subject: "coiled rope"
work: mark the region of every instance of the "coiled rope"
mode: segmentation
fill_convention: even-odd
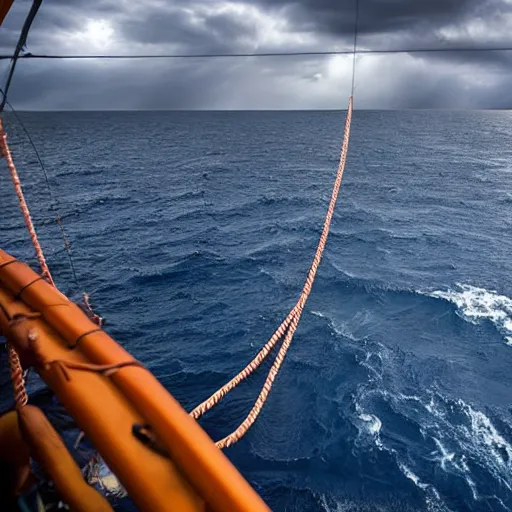
[[[259,395],[253,407],[243,422],[230,434],[216,443],[219,448],[226,448],[238,441],[253,425],[261,411],[268,397],[275,379],[281,367],[292,340],[313,285],[326,244],[330,227],[341,185],[347,157],[353,108],[353,96],[350,96],[347,113],[340,159],[331,197],[319,242],[299,300],[265,345],[250,363],[232,379],[189,413],[193,418],[198,419],[218,403],[225,396],[256,370],[267,357],[280,340],[284,339]]]

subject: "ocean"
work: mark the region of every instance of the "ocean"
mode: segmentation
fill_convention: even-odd
[[[512,112],[497,111],[355,111],[345,177],[322,264],[293,343],[260,418],[244,439],[225,452],[275,512],[399,511],[512,511]],[[326,112],[103,112],[21,113],[43,160],[72,245],[79,285],[74,282],[43,176],[26,137],[12,116],[6,117],[9,139],[38,232],[60,290],[77,299],[82,289],[90,292],[95,309],[106,319],[106,330],[153,371],[188,411],[237,373],[267,340],[297,300],[317,244],[338,163],[345,113]],[[252,407],[270,362],[201,421],[214,440],[234,429]],[[2,163],[0,247],[34,265],[34,256],[6,168]],[[12,402],[3,353],[0,376],[2,407]]]

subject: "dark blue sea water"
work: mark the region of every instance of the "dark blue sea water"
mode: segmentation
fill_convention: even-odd
[[[512,511],[512,112],[356,112],[344,183],[326,251],[310,300],[283,368],[259,421],[243,440],[225,452],[275,511]],[[111,334],[144,362],[189,410],[245,365],[295,304],[316,247],[338,161],[344,114],[337,112],[152,113],[36,113],[22,114],[43,158],[72,243],[81,287],[89,291]],[[78,297],[54,219],[43,178],[30,147],[14,119],[8,118],[9,137],[40,237],[60,289]],[[265,375],[261,371],[202,421],[214,440],[230,432],[250,409]],[[2,196],[1,247],[20,257],[35,261],[5,168],[0,174]],[[10,387],[3,385],[3,403],[10,401]]]

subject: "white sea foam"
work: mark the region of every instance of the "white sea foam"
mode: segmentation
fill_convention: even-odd
[[[510,475],[512,471],[512,445],[501,435],[488,417],[483,413],[474,409],[459,399],[459,403],[469,418],[470,420],[470,427],[464,427],[467,432],[469,439],[472,439],[477,448],[481,451],[487,454],[488,459],[504,478],[504,482],[512,491],[512,483]]]
[[[428,293],[429,296],[446,300],[451,302],[457,306],[460,316],[471,323],[476,324],[485,320],[492,322],[496,327],[504,336],[507,344],[512,345],[512,299],[506,296],[499,294],[495,291],[464,284],[457,284],[458,290],[436,291]]]
[[[410,401],[420,403],[428,414],[423,420],[421,430],[423,437],[432,439],[437,448],[431,454],[443,471],[460,475],[466,482],[475,501],[480,501],[480,495],[472,473],[471,463],[475,463],[512,492],[512,441],[506,437],[486,414],[461,400],[450,400],[435,392],[421,399],[415,395],[391,394],[382,390],[379,394],[398,401]],[[433,486],[423,481],[401,460],[398,452],[383,445],[382,449],[396,454],[399,466],[404,475],[426,492],[429,504],[437,510],[446,508],[443,502],[439,499]],[[362,409],[358,409],[359,415],[363,413]]]
[[[455,457],[455,453],[453,452],[448,452],[441,442],[437,438],[433,437],[433,439],[441,455],[440,459],[439,460],[441,466],[443,470],[446,470],[446,463],[449,462],[453,462]]]
[[[459,474],[464,476],[466,482],[471,490],[474,500],[478,500],[479,498],[475,483],[470,476],[470,470],[467,464],[465,455],[460,456],[454,452],[448,451],[441,441],[435,437],[432,438],[438,449],[437,451],[441,456],[437,459],[444,471],[455,469]],[[448,468],[448,463],[450,467]]]
[[[378,435],[382,427],[382,423],[380,419],[376,416],[372,414],[359,414],[359,418],[366,424],[368,432],[373,435]]]
[[[376,415],[366,412],[356,400],[355,406],[357,417],[353,420],[359,431],[359,440],[363,442],[363,444],[373,444],[377,446],[377,448],[381,450],[383,446],[380,436],[380,432],[382,427],[382,421]]]
[[[324,313],[317,311],[311,311],[311,314],[317,317],[325,319],[328,323],[330,327],[337,335],[351,340],[356,342],[360,341],[353,333],[348,323],[343,321],[340,325],[330,317]]]
[[[445,469],[448,463],[458,470],[465,478],[473,494],[474,500],[479,499],[475,483],[471,477],[471,472],[467,460],[471,459],[475,460],[512,492],[512,445],[498,430],[489,417],[459,399],[453,403],[445,403],[452,412],[461,412],[467,420],[453,424],[447,415],[446,419],[440,415],[436,415],[438,422],[434,427],[435,435],[445,436],[448,434],[457,445],[456,453],[453,457],[433,435],[433,438],[441,454],[441,466]]]
[[[404,464],[399,462],[399,467],[402,472],[408,479],[412,480],[415,484],[415,485],[424,490],[428,488],[428,484],[423,483],[421,482],[419,477],[415,474]]]
[[[451,512],[449,508],[445,504],[436,488],[431,484],[422,482],[418,476],[407,466],[403,462],[398,462],[398,465],[403,474],[409,479],[414,482],[416,486],[424,491],[426,496],[427,510],[430,512]]]
[[[505,450],[507,454],[507,459],[509,463],[512,459],[512,447],[497,430],[488,417],[484,413],[475,410],[460,399],[459,402],[463,407],[465,409],[471,420],[471,427],[473,432],[480,440],[482,445],[494,448],[498,447]]]
[[[352,512],[355,510],[362,512],[390,512],[390,508],[372,503],[365,500],[362,502],[357,502],[351,499],[338,499],[336,500],[328,499],[325,495],[321,497],[320,505],[321,504],[325,512]]]

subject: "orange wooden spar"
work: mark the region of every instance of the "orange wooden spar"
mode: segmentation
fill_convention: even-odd
[[[10,9],[13,3],[13,0],[0,0],[0,25],[2,24]]]
[[[106,499],[95,489],[86,483],[78,466],[68,451],[63,441],[41,410],[36,407],[28,405],[17,410],[19,426],[24,439],[30,447],[32,457],[42,465],[58,491],[60,496],[73,512],[112,512],[112,508]]]
[[[112,469],[141,511],[161,511],[170,510],[195,512],[205,510],[243,512],[269,512],[268,507],[199,425],[158,382],[155,377],[84,314],[81,309],[26,265],[0,250],[0,329],[17,351],[24,366],[33,365]],[[149,425],[159,444],[163,446],[168,457],[149,447],[132,433],[133,425]]]
[[[29,447],[22,437],[19,427],[17,414],[15,409],[0,416],[0,465],[8,469],[9,475],[2,475],[4,479],[0,483],[0,495],[2,498],[3,504],[9,511],[13,505],[16,495],[20,493],[29,480],[30,474],[30,451]]]

